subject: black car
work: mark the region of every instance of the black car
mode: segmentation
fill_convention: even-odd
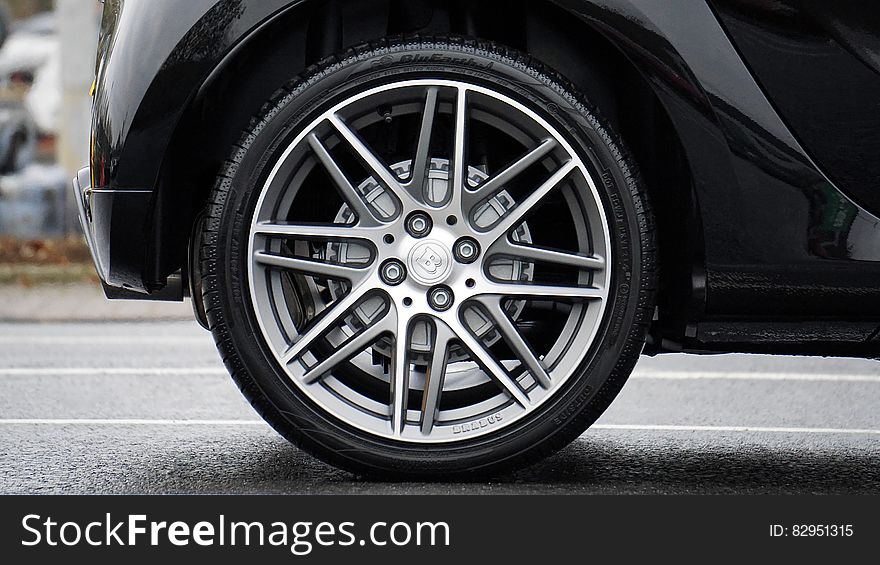
[[[873,357],[880,351],[880,42],[880,10],[864,2],[805,0],[186,0],[106,0],[99,48],[90,164],[74,182],[82,220],[108,298],[192,300],[198,321],[211,331],[232,376],[255,409],[284,437],[328,462],[365,474],[433,475],[497,472],[528,464],[567,445],[599,417],[620,390],[641,354],[742,352]]]

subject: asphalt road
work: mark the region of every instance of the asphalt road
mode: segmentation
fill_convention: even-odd
[[[190,322],[0,324],[0,493],[879,493],[880,482],[880,365],[873,361],[751,356],[690,357],[677,355],[643,360],[621,396],[597,425],[561,453],[529,469],[488,482],[418,484],[370,482],[326,466],[289,445],[258,420],[223,370],[209,335]]]

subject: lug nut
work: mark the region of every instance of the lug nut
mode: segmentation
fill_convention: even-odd
[[[384,283],[391,286],[396,286],[402,283],[406,277],[406,269],[403,263],[395,259],[392,259],[385,262],[382,266],[380,272],[380,276]]]
[[[446,311],[450,309],[454,302],[454,296],[452,290],[445,286],[439,286],[430,290],[428,294],[428,299],[432,308],[438,311]]]
[[[480,254],[480,246],[476,241],[470,238],[461,238],[455,245],[454,250],[454,254],[457,261],[464,264],[470,264],[476,261]]]
[[[433,226],[430,217],[425,214],[420,212],[417,212],[410,215],[407,220],[406,225],[407,232],[412,236],[416,238],[422,238],[428,235],[431,231]]]

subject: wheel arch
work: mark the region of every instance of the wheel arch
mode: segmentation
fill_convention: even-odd
[[[568,79],[606,114],[633,154],[652,195],[657,216],[662,268],[659,301],[662,317],[681,331],[692,304],[693,269],[701,260],[700,220],[692,188],[693,178],[685,146],[668,108],[656,91],[664,86],[652,80],[627,52],[622,40],[595,23],[550,0],[509,0],[504,3],[508,17],[521,17],[522,26],[498,25],[485,15],[489,1],[477,8],[463,0],[370,0],[366,2],[307,0],[288,8],[248,36],[222,60],[188,103],[170,141],[159,174],[145,275],[147,286],[159,287],[168,275],[186,267],[189,238],[194,224],[204,206],[218,170],[250,120],[280,86],[315,62],[350,45],[393,34],[449,32],[497,42],[527,52]]]

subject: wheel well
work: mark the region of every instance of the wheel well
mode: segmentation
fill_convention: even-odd
[[[161,287],[168,275],[186,267],[188,243],[196,218],[204,207],[217,172],[253,116],[282,85],[314,63],[344,48],[389,35],[413,33],[453,33],[497,42],[527,52],[568,79],[606,116],[634,155],[651,195],[658,224],[662,268],[659,301],[664,335],[681,334],[690,302],[692,270],[699,227],[695,218],[691,179],[683,150],[671,120],[649,84],[620,50],[593,28],[548,0],[341,0],[309,1],[297,5],[267,24],[229,55],[195,96],[179,123],[162,167],[156,201],[152,242],[155,262],[145,275],[148,286]]]

